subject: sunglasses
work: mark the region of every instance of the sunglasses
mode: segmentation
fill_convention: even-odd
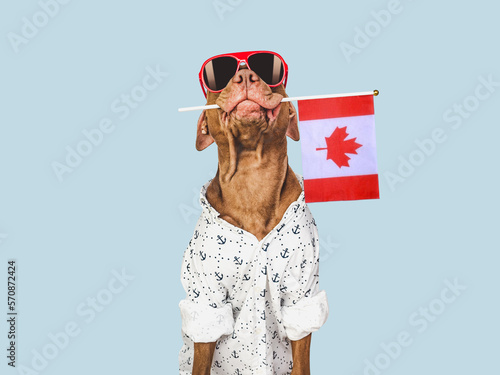
[[[220,92],[224,89],[231,79],[238,71],[243,61],[248,68],[257,74],[268,86],[273,87],[279,86],[283,81],[285,88],[288,74],[288,67],[284,60],[279,54],[269,51],[249,51],[247,52],[231,53],[218,55],[210,58],[204,62],[199,74],[200,83],[205,96],[208,97],[205,88],[209,91],[215,93]]]

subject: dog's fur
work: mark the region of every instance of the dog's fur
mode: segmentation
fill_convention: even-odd
[[[290,102],[281,103],[282,98],[287,96],[283,85],[271,88],[246,66],[242,66],[222,92],[218,93],[208,92],[207,104],[218,104],[221,108],[203,111],[198,121],[197,127],[196,148],[201,151],[214,142],[218,148],[218,169],[216,175],[208,187],[206,195],[209,202],[224,220],[253,234],[260,241],[278,224],[289,205],[297,199],[301,193],[302,189],[294,173],[288,164],[286,135],[295,140],[299,139],[296,110]],[[311,334],[302,339],[292,342],[293,369],[292,375],[309,375],[309,350]],[[195,343],[194,353],[193,375],[209,374],[214,350],[216,343]]]

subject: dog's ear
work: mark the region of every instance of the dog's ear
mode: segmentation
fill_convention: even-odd
[[[213,137],[209,133],[207,121],[205,114],[205,109],[200,116],[198,120],[197,126],[196,143],[196,148],[198,151],[202,151],[213,143],[214,141]]]
[[[289,104],[289,123],[287,129],[286,135],[288,136],[295,141],[299,141],[300,137],[298,126],[297,112],[294,106],[290,101]]]

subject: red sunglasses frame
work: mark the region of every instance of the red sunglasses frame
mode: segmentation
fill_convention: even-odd
[[[276,87],[283,83],[286,89],[287,78],[288,76],[288,66],[282,57],[277,53],[270,51],[249,51],[243,52],[222,54],[214,56],[206,60],[203,64],[200,70],[199,75],[200,84],[205,97],[207,97],[207,93],[205,90],[215,93],[223,91],[223,89],[215,91],[208,88],[204,81],[203,74],[204,69],[207,63],[208,63],[214,59],[221,57],[234,57],[237,61],[237,68],[235,74],[237,73],[241,66],[241,62],[245,62],[248,68],[251,69],[247,59],[251,56],[255,54],[262,53],[268,53],[277,56],[281,61],[283,63],[284,71],[283,77],[279,83],[272,85],[267,85],[270,87]]]

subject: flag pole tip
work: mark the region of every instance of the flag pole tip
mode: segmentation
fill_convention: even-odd
[[[374,96],[378,96],[379,95],[379,91],[378,90],[374,90],[373,93]]]

